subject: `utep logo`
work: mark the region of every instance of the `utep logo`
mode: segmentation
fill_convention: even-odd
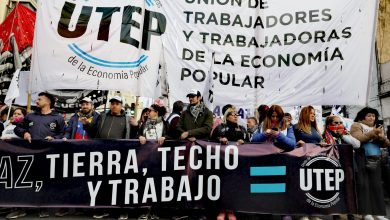
[[[139,49],[140,47],[146,51],[150,50],[152,35],[160,36],[165,32],[166,26],[166,19],[163,14],[145,9],[143,14],[143,11],[141,7],[129,5],[122,7],[96,7],[83,5],[75,27],[70,27],[70,22],[76,8],[76,4],[66,1],[62,9],[60,18],[57,29],[58,34],[62,37],[72,39],[80,38],[86,33],[92,13],[100,13],[102,14],[98,29],[97,40],[109,42],[110,27],[112,22],[112,16],[116,13],[122,13],[122,19],[120,31],[120,43],[127,44]],[[137,67],[148,58],[144,55],[140,56],[138,60],[127,62],[113,62],[100,59],[89,54],[73,43],[67,46],[76,54],[86,60],[95,64],[106,67],[121,68],[132,68]],[[136,39],[131,36],[132,30],[142,28],[139,19],[138,21],[133,19],[134,14],[136,14],[143,15],[143,25],[141,39]]]
[[[339,198],[340,192],[340,186],[344,179],[344,173],[338,160],[332,157],[329,157],[324,154],[321,154],[314,157],[309,158],[302,163],[300,170],[300,189],[306,192],[306,201],[314,207],[319,208],[328,208],[336,204],[341,199]]]

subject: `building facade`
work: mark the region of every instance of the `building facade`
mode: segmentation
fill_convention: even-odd
[[[35,11],[37,7],[37,0],[0,0],[0,24],[4,21],[7,16],[12,10],[15,6],[17,2],[18,2],[25,5],[26,6]]]

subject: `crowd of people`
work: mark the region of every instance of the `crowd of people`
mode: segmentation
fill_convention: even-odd
[[[9,123],[1,124],[1,139],[22,138],[30,142],[35,139],[43,139],[47,140],[60,139],[66,141],[70,139],[138,139],[141,145],[149,141],[156,141],[160,146],[168,139],[180,139],[194,142],[198,139],[212,140],[221,144],[237,144],[267,142],[272,143],[283,151],[290,151],[309,143],[325,146],[340,144],[349,144],[353,146],[354,150],[358,213],[363,215],[364,220],[386,220],[386,213],[384,195],[382,185],[381,166],[383,150],[390,146],[390,140],[385,136],[383,125],[378,124],[379,115],[377,110],[367,107],[363,108],[357,115],[354,123],[349,132],[345,127],[340,117],[334,115],[326,117],[324,130],[322,134],[315,118],[315,109],[311,106],[303,107],[300,112],[298,123],[293,125],[291,114],[284,112],[282,107],[278,105],[259,105],[257,117],[249,117],[245,126],[239,124],[236,107],[228,103],[222,108],[223,118],[215,117],[202,101],[201,93],[196,90],[190,90],[187,95],[189,104],[185,110],[183,101],[174,102],[172,112],[168,115],[166,108],[160,104],[154,104],[143,110],[139,120],[126,114],[123,108],[123,101],[121,97],[115,96],[110,99],[109,111],[100,113],[94,110],[92,100],[86,96],[80,102],[80,110],[73,115],[66,124],[63,116],[54,111],[55,98],[47,92],[40,93],[36,102],[37,110],[28,114],[24,108],[14,108]],[[216,220],[237,220],[234,212],[230,210],[222,210],[216,215]],[[7,215],[7,218],[18,218],[26,215],[25,210],[18,209]],[[102,213],[96,213],[93,218],[102,218],[110,215],[104,210],[98,210]],[[150,214],[146,216],[142,215],[139,219],[158,219],[157,215]],[[70,210],[62,209],[55,214],[59,216],[66,215]],[[40,217],[49,217],[47,210],[41,208]],[[321,218],[316,216],[300,216],[300,220]],[[127,219],[127,215],[123,209],[118,219]],[[290,216],[281,216],[286,220],[293,218]],[[354,215],[350,214],[347,219],[353,219]],[[340,219],[336,214],[333,219]]]

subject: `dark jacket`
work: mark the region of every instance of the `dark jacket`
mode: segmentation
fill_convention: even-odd
[[[0,122],[0,133],[1,131],[0,137],[5,128],[3,122]]]
[[[89,137],[95,137],[96,135],[99,121],[101,118],[100,114],[94,111],[93,111],[92,115],[93,119],[92,118],[92,123],[83,125],[84,130],[86,131]],[[67,128],[66,126],[64,137],[66,137],[68,139],[74,139],[77,128],[79,117],[78,113],[76,113],[70,118]]]
[[[246,138],[246,129],[242,126],[237,124],[233,124],[233,123],[228,122],[219,125],[214,129],[211,138],[214,140],[219,141],[219,138],[223,138],[223,137],[228,139],[228,141],[232,141],[245,140]]]
[[[23,138],[26,132],[30,133],[32,139],[43,139],[48,136],[50,136],[56,139],[60,139],[63,138],[63,134],[65,126],[65,122],[63,117],[59,114],[53,110],[50,114],[44,115],[37,111],[29,114],[24,118],[22,122],[17,125],[14,130],[15,134]]]
[[[118,116],[112,115],[110,111],[106,113],[101,113],[101,118],[98,123],[96,138],[118,139],[129,139],[130,137],[130,117],[125,115],[125,112],[122,110],[120,115]]]
[[[179,123],[181,115],[181,113],[172,112],[169,116],[166,121],[168,124],[168,136],[169,136],[174,139],[178,139],[180,136],[181,135],[176,128],[178,123]]]
[[[213,122],[213,118],[212,113],[209,109],[205,108],[204,109],[204,110],[198,117],[195,122],[195,119],[190,112],[189,108],[188,106],[187,110],[182,113],[180,120],[176,127],[178,132],[181,134],[184,132],[188,131],[189,132],[189,136],[187,137],[194,137],[200,139],[206,139],[208,138],[212,128]]]

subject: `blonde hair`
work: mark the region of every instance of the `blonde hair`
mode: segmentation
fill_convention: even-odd
[[[236,112],[236,108],[232,107],[234,108],[228,108],[225,113],[223,119],[223,123],[227,123],[227,117],[234,112]]]

